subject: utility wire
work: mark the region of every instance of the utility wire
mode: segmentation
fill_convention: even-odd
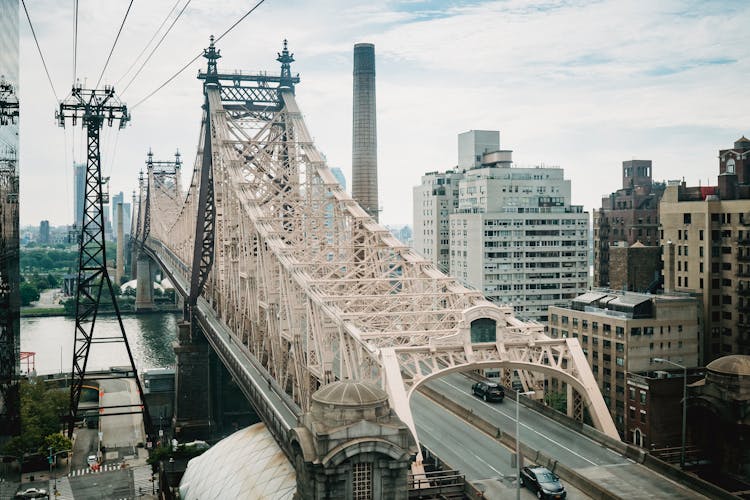
[[[192,0],[188,0],[165,32],[159,41],[154,47],[147,57],[143,62],[135,74],[131,78],[125,87],[120,93],[121,97],[130,86],[143,69],[158,48],[159,47],[188,6]]]
[[[128,7],[123,19],[112,47],[106,61],[98,80],[94,88],[98,88],[101,81],[104,75],[106,69],[109,63],[115,48],[120,36],[125,23],[127,19],[132,6],[134,0],[130,0]]]
[[[181,0],[176,0],[172,8],[164,19],[151,38],[141,51],[127,70],[120,79],[115,82],[115,86],[119,86],[119,84],[130,72],[132,70],[151,44],[162,29],[166,23],[169,18],[175,10],[180,1]]]
[[[149,94],[134,104],[131,108],[131,110],[143,103],[170,83],[180,74],[203,55],[203,52],[201,52],[193,58],[162,84]],[[237,21],[225,31],[217,38],[215,39],[215,43],[222,39],[224,37],[231,31],[241,22],[257,9],[266,0],[259,0],[256,4]]]
[[[54,96],[57,102],[59,99],[57,95],[45,61],[38,40],[31,20],[24,0],[22,0],[22,4],[34,39],[47,77],[51,87]]]

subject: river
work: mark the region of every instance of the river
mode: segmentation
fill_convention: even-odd
[[[58,316],[52,317],[23,317],[20,322],[21,352],[35,352],[35,367],[38,374],[71,372],[75,322],[73,318]],[[175,359],[172,343],[176,336],[177,322],[181,315],[170,313],[151,314],[123,316],[123,322],[130,347],[138,370],[157,367],[165,367],[174,365]],[[91,345],[87,370],[107,369],[112,366],[124,366],[129,365],[125,344],[121,342],[112,342]],[[97,320],[93,339],[120,336],[119,326],[114,316],[101,316]],[[21,371],[27,373],[27,363],[24,359],[21,363]]]

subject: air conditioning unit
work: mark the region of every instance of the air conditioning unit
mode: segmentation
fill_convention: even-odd
[[[663,371],[659,370],[661,371],[656,371],[654,372],[657,379],[662,379],[669,378],[669,373],[665,371]]]

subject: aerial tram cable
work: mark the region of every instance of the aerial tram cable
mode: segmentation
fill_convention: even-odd
[[[151,38],[138,55],[126,71],[115,83],[115,87],[118,87],[120,82],[128,75],[138,62],[162,29],[166,23],[169,18],[175,10],[180,1],[181,0],[176,0],[176,1]]]
[[[134,0],[130,0],[130,2],[127,9],[115,39],[112,47],[106,61],[101,73],[94,88],[98,88],[100,84],[110,60],[118,41],[125,23],[127,19],[132,6]]]
[[[78,30],[78,0],[75,0],[74,5],[74,43],[73,64],[73,68],[72,83],[74,84],[76,80],[77,76],[77,52]]]
[[[174,26],[191,2],[193,0],[188,0],[177,15],[159,41],[153,48],[147,57],[136,72],[131,78],[127,84],[123,89],[121,93],[121,97],[123,95],[143,69],[155,52],[159,47]]]
[[[132,105],[130,109],[134,109],[154,95],[170,83],[186,69],[192,65],[198,59],[203,56],[203,51],[201,51],[162,84],[146,96]],[[266,1],[264,0],[260,0],[231,26],[215,39],[215,43],[219,41],[230,32],[261,5]]]
[[[41,49],[38,40],[28,11],[24,0],[22,0],[22,4],[36,45],[39,54],[47,77],[54,96],[56,101],[59,101],[59,99],[56,92]]]

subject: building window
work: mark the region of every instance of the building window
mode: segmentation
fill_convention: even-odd
[[[616,362],[617,366],[624,366],[624,358],[622,357],[616,357]]]
[[[629,407],[629,419],[632,421],[636,420],[635,419],[635,408],[633,407]]]
[[[629,399],[631,400],[635,400],[635,388],[631,388],[633,387],[629,388]]]
[[[691,214],[689,213],[684,213],[683,216],[683,223],[686,224],[690,224],[691,222]]]
[[[372,473],[373,465],[371,462],[353,463],[352,474],[352,498],[355,500],[373,500],[372,482]]]
[[[640,401],[641,405],[645,405],[646,403],[646,392],[641,390],[640,393]]]
[[[641,423],[645,424],[646,422],[646,412],[642,411],[641,410],[640,419]]]

